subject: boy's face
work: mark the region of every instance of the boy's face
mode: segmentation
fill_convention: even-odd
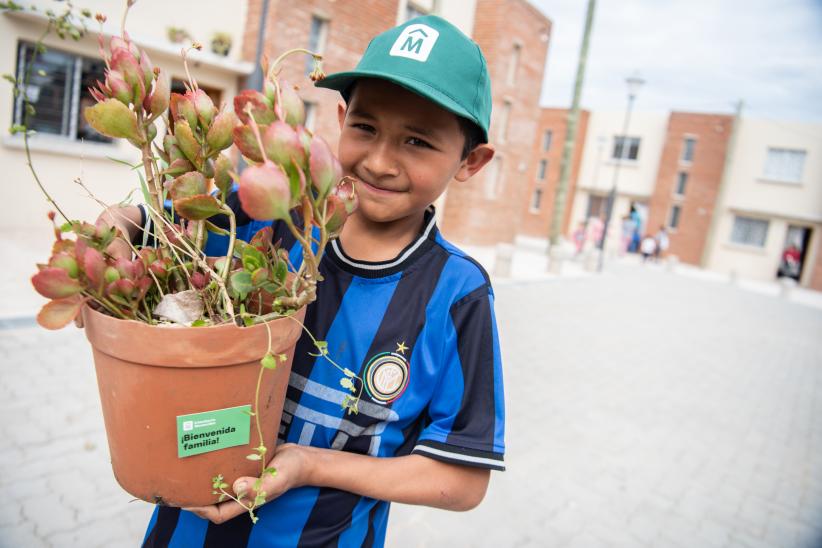
[[[338,114],[340,123],[339,158],[345,175],[351,175],[361,182],[356,188],[359,200],[358,212],[372,222],[391,222],[421,213],[440,196],[452,179],[465,180],[482,167],[493,155],[493,149],[487,145],[478,146],[465,160],[461,158],[464,138],[455,115],[418,95],[388,81],[377,79],[361,79],[357,83],[347,108],[341,103]]]

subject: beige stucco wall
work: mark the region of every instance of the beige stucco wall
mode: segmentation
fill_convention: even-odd
[[[34,164],[44,184],[70,217],[94,220],[101,209],[74,181],[79,176],[102,202],[115,203],[123,199],[140,184],[136,173],[108,158],[135,162],[139,157],[135,149],[125,142],[112,144],[84,143],[53,135],[40,134],[32,137]],[[0,163],[3,167],[6,188],[14,189],[13,195],[6,195],[13,203],[0,218],[0,234],[7,235],[21,232],[48,237],[49,230],[45,215],[49,209],[26,166],[21,137],[4,134],[0,138]],[[221,90],[223,100],[230,101],[236,92],[239,76],[249,70],[249,64],[221,59],[209,54],[201,54],[191,70],[201,85]],[[0,73],[14,74],[16,70],[16,53],[19,40],[35,41],[43,29],[43,20],[5,14],[0,17]],[[128,24],[135,41],[142,36],[151,36],[150,11],[162,5],[165,14],[182,17],[185,10],[176,2],[161,2],[157,0],[140,0]],[[147,47],[153,63],[174,78],[184,78],[185,74],[175,46],[171,46],[162,35],[156,41],[148,39],[140,44]],[[90,57],[98,57],[96,32],[77,42],[65,41],[53,36],[46,41],[48,47]],[[220,0],[198,1],[198,11],[208,10],[216,20],[234,21],[246,2],[231,2],[231,10]],[[1,85],[0,90],[0,128],[10,128],[13,118],[13,98],[11,85]],[[87,3],[93,9],[113,3],[97,1]],[[194,2],[178,2],[192,8]],[[195,17],[187,27],[194,28]],[[135,196],[139,201],[139,191]]]
[[[774,280],[784,246],[789,224],[812,228],[812,239],[808,244],[809,254],[806,260],[802,280],[804,286],[808,281],[813,263],[813,253],[822,228],[822,124],[798,123],[743,118],[740,123],[719,223],[715,239],[711,244],[711,253],[708,268],[725,273],[735,272],[739,277],[762,280]],[[801,183],[789,183],[767,180],[763,176],[768,147],[773,147],[805,150],[806,154]],[[762,248],[734,244],[730,240],[735,214],[769,221],[766,243]]]

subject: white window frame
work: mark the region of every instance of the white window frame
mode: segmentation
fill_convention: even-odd
[[[733,220],[729,237],[729,243],[732,245],[752,248],[757,249],[764,249],[767,244],[768,233],[770,228],[770,220],[743,215],[735,214]],[[750,234],[752,226],[746,228],[742,226],[746,222],[752,225],[764,226],[761,236],[761,244],[756,241],[746,241],[746,236]]]
[[[803,179],[805,163],[807,158],[807,151],[804,149],[785,147],[769,146],[766,151],[765,161],[763,167],[763,174],[761,178],[767,181],[799,185],[801,185]],[[798,167],[795,174],[785,174],[785,164],[788,156],[795,156]],[[776,153],[781,153],[782,158],[775,159]],[[781,162],[783,165],[773,165],[777,162]]]
[[[511,53],[509,57],[506,78],[506,83],[511,86],[515,85],[521,60],[523,47],[522,43],[518,41],[514,41]]]
[[[510,99],[505,99],[498,119],[499,126],[497,132],[498,139],[499,143],[505,143],[508,138],[508,129],[511,113],[513,109],[513,103]]]
[[[552,146],[553,138],[553,130],[549,129],[543,132],[542,148],[543,152],[548,152]]]
[[[330,22],[329,18],[317,13],[312,13],[309,29],[308,42],[307,50],[320,54],[324,54],[327,43],[327,39]],[[312,56],[306,56],[305,67],[305,74],[308,75],[313,70],[314,62]],[[313,29],[315,22],[319,22],[319,28],[317,34],[316,44],[312,44]]]
[[[547,159],[544,158],[539,160],[538,164],[537,175],[536,173],[538,181],[542,181],[546,180],[548,167],[549,164]]]
[[[670,208],[666,225],[672,231],[676,231],[680,227],[682,219],[682,208],[681,204],[673,204]],[[674,214],[675,210],[677,212],[675,216]],[[672,223],[676,221],[675,225]]]
[[[695,155],[695,150],[697,142],[697,138],[692,135],[684,135],[682,142],[682,149],[679,160],[680,164],[689,165],[693,163],[693,159]],[[689,142],[693,144],[690,149],[690,159],[686,157],[689,149],[688,144]]]
[[[611,161],[628,162],[638,162],[640,157],[642,141],[641,137],[614,135],[613,145],[611,151]],[[636,141],[637,147],[636,145],[637,153],[636,158],[629,158],[628,153],[630,152],[631,146],[629,145]],[[622,142],[622,145],[620,157],[616,156],[615,154],[618,142],[621,138]]]
[[[687,188],[688,182],[690,177],[689,172],[681,170],[677,171],[677,173],[674,188],[674,196],[683,197]],[[684,177],[684,182],[683,187],[680,191],[680,183],[683,182],[683,175]]]
[[[541,210],[542,200],[544,196],[544,190],[542,186],[536,186],[532,193],[531,200],[529,206],[529,212],[533,214],[538,214]]]

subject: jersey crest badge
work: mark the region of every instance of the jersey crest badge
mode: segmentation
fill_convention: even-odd
[[[384,352],[376,355],[369,360],[365,367],[363,376],[366,392],[376,403],[388,404],[399,398],[408,386],[409,376],[409,364],[407,358],[403,355],[406,348],[403,344],[398,346],[398,352]]]

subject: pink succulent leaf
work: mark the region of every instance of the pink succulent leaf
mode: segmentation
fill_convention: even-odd
[[[215,197],[205,194],[193,196],[178,199],[173,202],[175,210],[180,216],[186,219],[194,221],[204,220],[223,212],[219,202]]]
[[[172,200],[176,200],[193,196],[207,193],[208,184],[204,176],[200,173],[196,171],[191,171],[176,178],[168,184],[170,193]]]
[[[174,130],[174,134],[180,149],[189,161],[196,166],[201,162],[201,148],[193,133],[191,126],[185,120],[179,119],[175,122]]]
[[[95,289],[101,288],[104,280],[104,273],[107,266],[102,253],[96,249],[92,248],[88,248],[83,257],[83,269],[85,274],[89,281]]]
[[[281,91],[281,102],[284,120],[288,124],[293,127],[297,127],[305,122],[305,110],[304,103],[294,88],[286,82],[283,82],[280,87]]]
[[[81,283],[76,279],[70,277],[67,271],[60,268],[48,267],[41,270],[30,279],[36,291],[41,295],[50,299],[60,299],[79,294],[83,289]]]
[[[319,199],[323,199],[340,180],[342,176],[342,169],[339,162],[333,154],[327,142],[321,137],[315,135],[312,139],[310,145],[309,167],[312,183],[319,195]]]
[[[274,121],[276,117],[270,102],[265,95],[255,90],[244,90],[234,97],[234,112],[243,124],[248,124],[250,120],[247,110],[250,106],[251,111],[251,115],[259,125],[267,125]]]
[[[38,324],[47,329],[56,330],[66,326],[71,322],[79,315],[83,305],[87,302],[88,298],[81,298],[79,295],[62,299],[53,300],[43,306],[36,318]]]
[[[115,98],[127,106],[129,105],[133,98],[132,88],[124,79],[122,74],[116,71],[108,70],[106,77],[106,83],[104,91],[107,96]]]
[[[87,122],[98,132],[112,138],[124,138],[139,142],[144,141],[145,137],[139,127],[136,115],[125,105],[117,99],[110,98],[100,102],[93,106],[85,108],[84,115]]]
[[[246,125],[239,125],[233,129],[233,141],[243,156],[252,161],[257,162],[263,162],[263,157],[259,145],[252,129]],[[267,126],[260,126],[260,133],[264,132]]]
[[[109,284],[106,288],[106,294],[110,297],[120,297],[126,301],[130,300],[136,289],[136,284],[130,279],[122,278]]]
[[[188,92],[187,94],[194,105],[201,127],[205,129],[210,126],[216,113],[216,109],[213,102],[206,92],[198,88],[192,92]]]
[[[195,168],[186,158],[180,158],[173,161],[162,173],[168,175],[175,177],[182,175],[187,172],[191,171]]]
[[[59,252],[52,256],[49,262],[48,266],[65,270],[70,278],[78,279],[79,271],[79,267],[76,259],[71,253],[65,252]]]
[[[271,124],[262,135],[262,140],[265,150],[265,154],[268,159],[283,167],[289,167],[292,163],[292,158],[301,166],[305,166],[305,151],[297,134],[291,126],[284,122],[278,120]]]
[[[139,65],[142,71],[144,82],[146,89],[150,88],[155,78],[154,68],[146,52],[141,50],[139,58]]]
[[[168,77],[163,72],[157,75],[154,83],[154,87],[151,93],[147,98],[145,108],[151,113],[152,117],[158,117],[165,113],[169,106],[170,102],[170,85]]]
[[[133,263],[129,260],[121,257],[115,260],[115,267],[119,273],[121,278],[126,279],[132,279],[136,278]]]
[[[234,168],[233,164],[228,156],[220,153],[215,162],[215,168],[214,183],[221,193],[227,194],[230,192],[233,183],[231,173]]]
[[[325,226],[328,233],[334,235],[341,229],[347,219],[348,215],[343,201],[336,194],[332,194],[327,197],[326,218],[326,222]]]
[[[245,169],[240,177],[238,194],[243,210],[251,217],[258,220],[266,220],[285,219],[289,214],[291,197],[288,178],[281,168],[270,162],[257,166],[251,166]]]
[[[192,129],[197,127],[198,121],[196,110],[194,104],[187,95],[176,93],[170,93],[170,109],[175,122],[182,120],[185,120]]]
[[[226,149],[232,144],[233,132],[239,121],[236,115],[231,111],[226,110],[217,115],[214,119],[206,135],[206,142],[212,151],[220,151]]]

